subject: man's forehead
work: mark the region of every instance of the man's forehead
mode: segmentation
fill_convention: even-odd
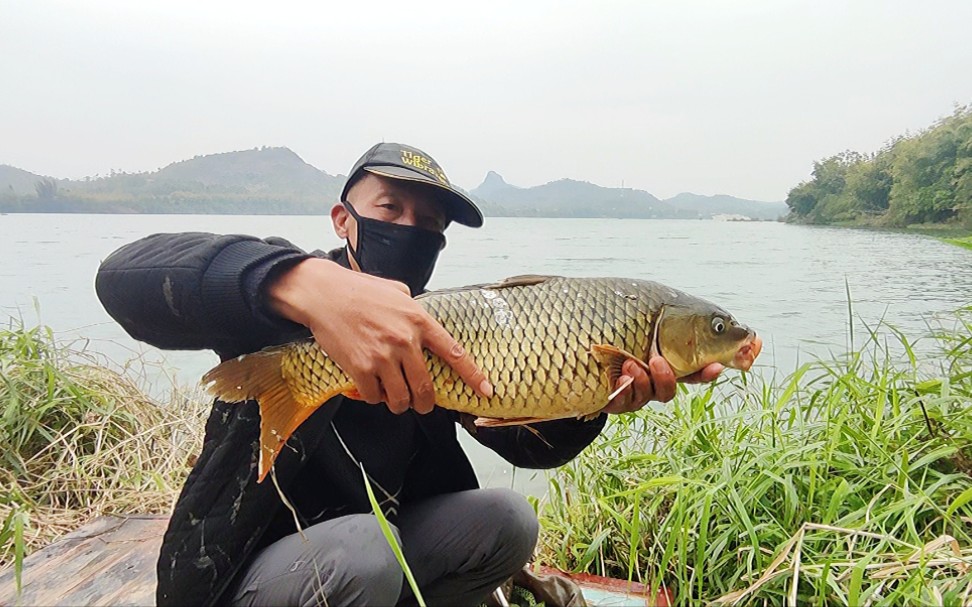
[[[359,186],[364,186],[360,189],[370,191],[379,197],[384,196],[394,199],[399,202],[412,203],[446,217],[447,213],[446,203],[442,199],[442,193],[440,189],[432,185],[421,183],[383,177],[368,173],[364,176],[352,187],[352,191],[358,190]]]

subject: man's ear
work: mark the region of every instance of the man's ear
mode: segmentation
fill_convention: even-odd
[[[349,235],[348,224],[351,216],[347,209],[340,203],[336,203],[332,208],[330,212],[333,227],[336,234],[341,240],[347,240]]]

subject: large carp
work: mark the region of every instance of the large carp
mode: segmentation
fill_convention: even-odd
[[[618,391],[615,387],[624,361],[632,357],[646,367],[649,357],[658,353],[668,361],[678,378],[687,376],[714,362],[747,371],[761,350],[761,341],[755,333],[714,304],[655,282],[620,278],[572,278],[548,276],[518,276],[497,283],[431,292],[416,297],[419,302],[467,351],[495,387],[491,399],[478,395],[438,356],[425,352],[438,406],[477,415],[479,425],[497,425],[589,416],[601,410]],[[282,445],[303,421],[327,400],[339,394],[356,395],[354,384],[312,339],[275,347],[225,361],[203,375],[208,392],[227,402],[258,400],[261,417],[260,482],[265,477]]]

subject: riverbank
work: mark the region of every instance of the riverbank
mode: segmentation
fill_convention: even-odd
[[[972,236],[964,236],[966,237],[950,238],[943,238],[944,241],[964,248],[972,250]]]
[[[819,223],[802,220],[791,219],[785,221],[796,225],[849,228],[851,229],[868,230],[909,234],[918,234],[935,238],[947,243],[965,248],[972,249],[972,228],[963,223],[916,224],[904,227],[889,226],[872,219],[863,218],[852,221],[840,221],[824,223]]]
[[[928,336],[941,346],[937,359],[915,357],[915,338],[901,337],[902,360],[892,359],[885,345],[874,341],[838,359],[808,364],[783,379],[728,373],[719,385],[683,390],[672,404],[653,406],[637,415],[612,417],[611,429],[575,460],[552,475],[547,496],[537,502],[543,528],[537,561],[545,565],[670,587],[677,604],[718,601],[819,603],[857,605],[870,601],[896,603],[965,603],[972,591],[972,307],[957,313],[954,323]],[[152,403],[129,378],[69,347],[58,346],[46,329],[0,329],[0,359],[7,381],[0,388],[0,439],[14,447],[3,455],[0,489],[0,568],[21,562],[27,553],[100,514],[167,512],[199,448],[207,404],[199,396],[177,396],[174,403]]]

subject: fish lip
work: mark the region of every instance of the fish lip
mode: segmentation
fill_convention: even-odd
[[[742,344],[734,355],[732,366],[743,371],[749,371],[762,349],[762,340],[755,334],[754,334]]]

